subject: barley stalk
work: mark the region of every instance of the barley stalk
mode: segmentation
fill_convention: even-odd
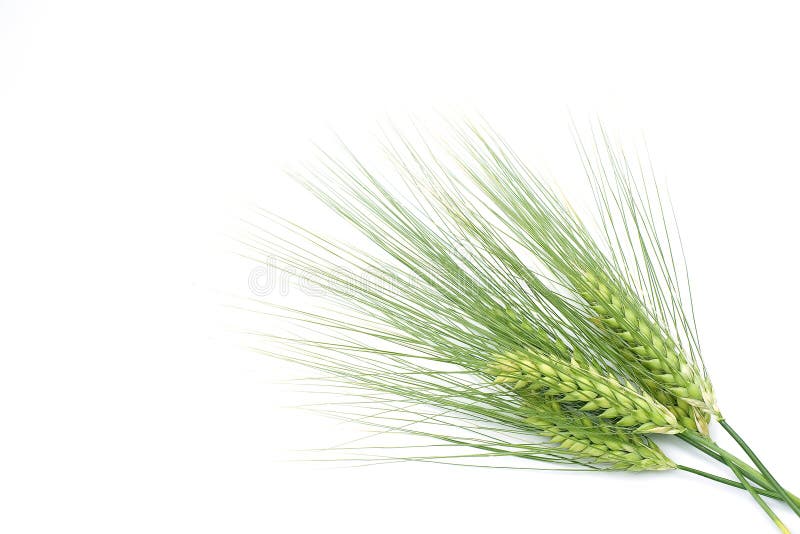
[[[291,310],[277,304],[277,313],[320,335],[257,334],[278,344],[266,352],[317,369],[328,379],[312,384],[336,395],[355,396],[353,402],[335,403],[330,409],[337,418],[375,426],[380,434],[398,432],[437,440],[442,447],[470,448],[469,454],[436,452],[429,460],[508,457],[598,470],[663,470],[677,467],[650,440],[649,433],[673,434],[733,470],[738,482],[681,465],[682,470],[749,491],[778,526],[782,525],[760,496],[780,497],[800,516],[800,500],[785,490],[746,444],[722,419],[702,362],[691,295],[674,220],[666,217],[659,187],[600,133],[607,149],[579,147],[596,202],[598,227],[591,229],[553,188],[531,172],[493,131],[469,124],[456,131],[447,157],[439,157],[424,137],[419,151],[408,138],[387,139],[384,149],[403,182],[398,190],[381,182],[381,174],[347,150],[343,160],[325,153],[298,178],[314,194],[365,236],[376,252],[359,250],[268,214],[265,224],[255,224],[247,244],[257,260],[278,258],[280,270],[302,276],[300,283],[323,288],[341,316],[318,310]],[[707,438],[711,417],[723,424],[757,466],[751,467]],[[426,459],[416,454],[404,459]]]

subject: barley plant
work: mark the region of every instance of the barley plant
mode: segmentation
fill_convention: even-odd
[[[417,132],[409,137],[393,129],[381,136],[384,164],[368,164],[342,146],[341,157],[321,150],[313,163],[292,174],[319,200],[363,235],[363,245],[338,241],[265,211],[250,219],[242,243],[247,257],[272,264],[321,296],[293,309],[273,302],[253,302],[247,307],[284,319],[283,333],[252,331],[256,350],[316,369],[318,374],[300,384],[333,400],[315,405],[333,417],[364,424],[379,434],[422,440],[426,445],[404,445],[401,454],[389,457],[382,447],[347,447],[348,458],[367,463],[406,460],[465,463],[513,462],[517,465],[556,469],[651,471],[681,470],[748,491],[781,530],[788,532],[763,497],[779,500],[800,516],[800,500],[783,488],[723,417],[702,360],[681,244],[669,202],[647,165],[616,148],[600,127],[587,143],[576,144],[596,205],[582,218],[555,188],[526,167],[501,138],[486,126],[464,123],[450,126],[444,139]],[[686,442],[731,470],[731,479],[672,462],[652,440],[655,435]],[[717,422],[740,444],[753,466],[720,447],[709,436],[709,423]]]

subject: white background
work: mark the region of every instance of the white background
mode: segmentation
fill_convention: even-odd
[[[799,33],[793,3],[682,2],[516,2],[280,2],[142,0],[134,2],[0,2],[0,359],[0,531],[7,532],[481,532],[506,530],[528,532],[770,532],[772,525],[746,495],[679,473],[637,476],[559,474],[410,464],[347,470],[284,461],[287,449],[330,445],[350,432],[328,421],[281,408],[287,402],[275,381],[283,366],[243,349],[238,315],[223,307],[248,293],[249,264],[233,255],[240,220],[255,205],[280,207],[312,223],[319,211],[282,176],[281,168],[310,154],[310,143],[334,130],[359,139],[387,116],[481,113],[532,163],[555,174],[575,161],[567,124],[600,117],[621,136],[646,134],[659,174],[669,180],[686,240],[706,357],[724,412],[788,486],[800,490],[796,414],[800,349],[795,341],[800,295],[797,272],[800,121]],[[776,507],[791,526],[800,527],[787,508]],[[686,459],[685,450],[668,448],[676,458]]]

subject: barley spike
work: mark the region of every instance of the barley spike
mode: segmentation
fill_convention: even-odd
[[[644,312],[620,291],[612,290],[613,284],[602,280],[596,275],[586,272],[583,278],[583,287],[580,293],[596,315],[596,323],[614,334],[625,357],[638,363],[640,367],[637,378],[652,396],[670,409],[684,427],[708,434],[707,426],[711,415],[720,416],[711,386],[696,366],[691,363],[680,348],[664,330],[649,319]]]
[[[495,383],[508,385],[523,398],[552,398],[561,403],[577,406],[578,410],[596,415],[600,418],[611,422],[617,427],[640,433],[676,434],[684,430],[673,413],[652,398],[649,394],[635,390],[632,386],[624,385],[612,375],[601,372],[590,364],[573,358],[569,360],[555,356],[550,356],[540,350],[531,348],[526,351],[518,351],[494,356],[493,360],[485,369],[487,373],[495,377]]]
[[[561,423],[556,423],[548,418],[538,415],[527,418],[526,423],[536,428],[539,434],[549,438],[551,443],[580,459],[610,465],[612,469],[633,471],[662,470],[674,469],[676,465],[651,441],[643,436],[622,432],[612,427],[601,427],[587,417],[575,418],[572,424],[567,425],[563,424],[563,414],[559,402],[550,402],[549,408]]]

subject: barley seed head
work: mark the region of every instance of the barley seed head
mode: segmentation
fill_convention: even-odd
[[[581,411],[593,414],[620,428],[624,428],[639,433],[651,433],[674,434],[684,430],[677,420],[675,415],[645,392],[636,390],[633,385],[624,384],[611,374],[603,372],[586,362],[581,363],[576,358],[566,359],[545,353],[537,349],[496,355],[486,368],[486,372],[495,378],[494,383],[507,385],[524,399],[537,398],[555,399],[559,404],[567,404]]]

